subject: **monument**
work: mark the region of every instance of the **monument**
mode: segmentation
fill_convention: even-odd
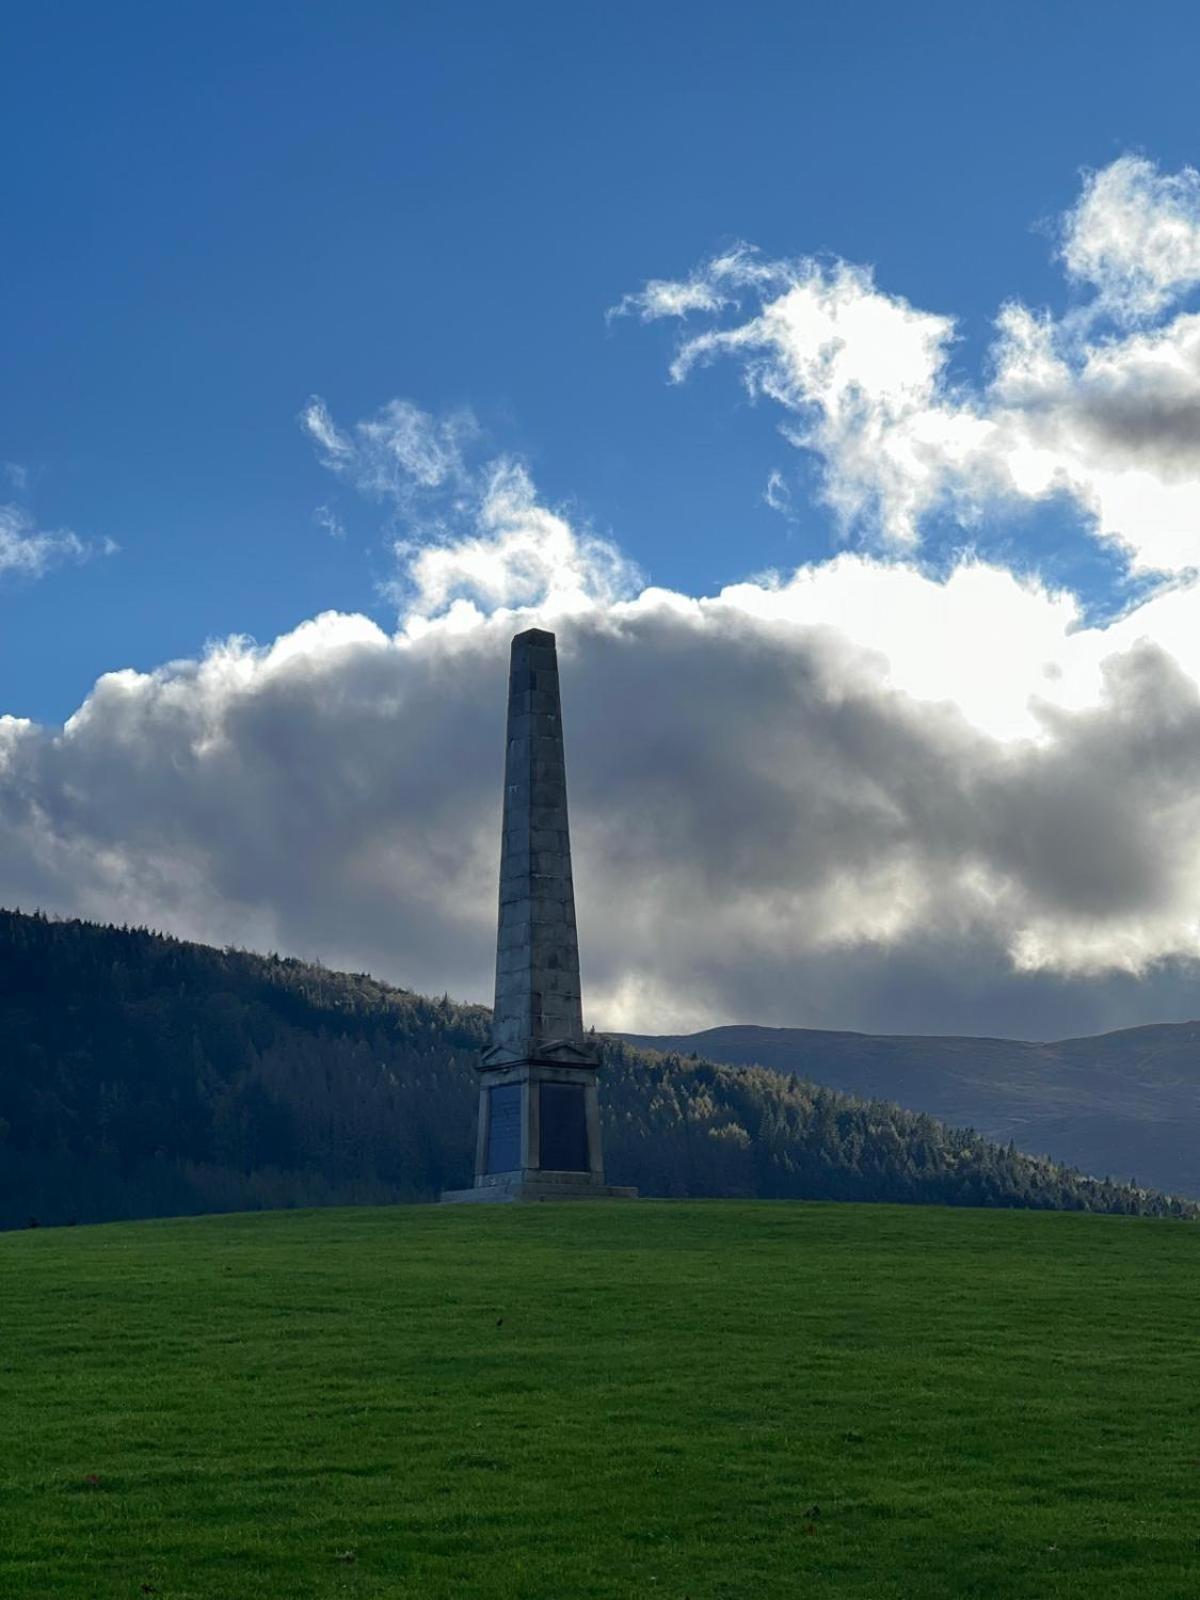
[[[477,1065],[480,1087],[474,1188],[444,1193],[444,1202],[531,1201],[635,1196],[636,1190],[608,1186],[604,1179],[597,1087],[598,1052],[584,1034],[569,836],[562,722],[555,635],[534,628],[513,638],[510,664],[495,999],[491,1044]]]

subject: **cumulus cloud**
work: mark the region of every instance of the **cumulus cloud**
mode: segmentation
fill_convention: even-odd
[[[1200,173],[1189,166],[1174,174],[1162,174],[1145,158],[1126,156],[1087,177],[1081,199],[1064,220],[1062,258],[1069,276],[1096,289],[1097,308],[1127,322],[1156,315],[1200,281]]]
[[[6,902],[142,920],[208,939],[304,952],[426,989],[486,999],[490,987],[508,638],[535,620],[558,630],[563,665],[585,979],[592,1021],[634,1028],[697,1026],[721,1019],[1048,1034],[1188,1010],[1200,964],[1200,650],[1195,591],[1164,593],[1110,628],[1083,628],[1075,601],[976,562],[939,583],[915,568],[857,554],[699,599],[651,588],[623,593],[599,577],[564,515],[538,506],[527,481],[496,486],[491,521],[475,528],[460,555],[476,598],[464,602],[457,570],[420,578],[394,633],[356,616],[324,615],[266,648],[233,638],[195,662],[106,676],[63,730],[0,721],[0,890]],[[535,575],[526,607],[507,572],[508,542],[518,535],[542,564],[574,575],[556,583]]]
[[[563,515],[540,505],[527,470],[520,464],[504,461],[491,464],[479,502],[474,533],[459,538],[415,547],[401,543],[396,547],[406,574],[395,590],[407,603],[406,630],[416,632],[430,626],[430,619],[452,605],[458,625],[500,608],[538,608],[561,616],[612,603],[634,590],[639,580],[638,570],[611,542],[572,527]]]
[[[557,630],[563,671],[582,951],[589,1021],[645,1031],[729,1021],[1050,1036],[1196,1013],[1200,960],[1200,586],[1184,575],[1114,621],[1090,623],[1074,595],[974,558],[935,578],[919,564],[919,542],[931,507],[1065,491],[1148,561],[1181,568],[1197,465],[1190,445],[1198,334],[1187,314],[1098,334],[1014,304],[1001,314],[988,384],[970,392],[948,378],[953,322],[882,292],[866,271],[836,263],[769,264],[740,249],[670,292],[659,282],[625,303],[627,315],[735,319],[692,329],[678,353],[678,376],[715,357],[735,357],[750,384],[784,409],[786,428],[825,461],[825,492],[848,520],[873,518],[888,543],[696,597],[645,585],[614,544],[540,498],[522,462],[481,456],[479,431],[400,401],[349,427],[314,400],[303,424],[329,470],[400,515],[395,628],[329,613],[264,647],[236,637],[152,673],[109,673],[61,730],[0,717],[0,901],[149,923],[206,939],[309,954],[431,991],[488,999],[493,948],[507,651],[512,633],[535,622]]]
[[[737,361],[748,389],[785,409],[785,435],[822,461],[825,498],[847,529],[864,529],[893,549],[914,550],[930,513],[946,508],[968,523],[985,507],[1068,495],[1095,534],[1119,542],[1135,571],[1184,572],[1200,567],[1200,316],[1183,310],[1161,317],[1200,277],[1200,177],[1191,169],[1165,176],[1146,161],[1124,158],[1088,179],[1081,199],[1064,224],[1062,259],[1071,278],[1093,285],[1097,296],[1087,315],[1053,316],[1012,301],[997,313],[988,383],[973,387],[951,378],[955,322],[879,288],[870,269],[841,262],[765,262],[748,248],[719,258],[676,283],[657,279],[622,303],[646,319],[707,312],[717,323],[683,338],[670,369],[674,382],[719,357]],[[1101,313],[1133,325],[1104,333]],[[751,301],[753,315],[741,314],[741,298]]]

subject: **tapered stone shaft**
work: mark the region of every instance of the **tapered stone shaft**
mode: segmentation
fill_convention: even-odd
[[[545,1059],[556,1054],[554,1046],[583,1044],[580,977],[571,863],[559,678],[554,634],[534,629],[514,637],[511,647],[493,1047],[487,1056],[488,1064]]]
[[[554,634],[531,629],[512,640],[509,689],[493,1042],[478,1061],[480,1087],[474,1188],[444,1192],[447,1203],[632,1198],[637,1191],[605,1184],[597,1076],[601,1055],[583,1034],[559,684]]]

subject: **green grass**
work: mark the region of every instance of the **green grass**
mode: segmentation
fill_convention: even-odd
[[[1192,1599],[1200,1590],[1200,1229],[1187,1224],[1078,1215],[784,1203],[638,1203],[522,1208],[408,1208],[237,1216],[0,1235],[0,1594],[7,1600],[105,1600],[154,1592],[170,1600],[286,1600],[338,1596],[473,1600],[828,1596],[915,1600],[971,1596]]]

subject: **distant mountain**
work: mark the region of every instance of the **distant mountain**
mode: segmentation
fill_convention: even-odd
[[[149,933],[0,911],[0,1226],[333,1203],[421,1200],[470,1182],[475,1110],[474,1062],[488,1034],[488,1012],[300,962],[190,944]],[[892,1105],[859,1100],[770,1071],[650,1054],[614,1040],[606,1044],[601,1090],[609,1177],[649,1194],[908,1201],[1196,1216],[1199,1210],[1142,1190],[1097,1182]]]
[[[1137,1180],[1168,1191],[1200,1198],[1200,1023],[1152,1025],[1049,1044],[985,1038],[884,1036],[799,1029],[727,1026],[688,1035],[624,1036],[634,1045],[732,1064],[757,1064],[854,1095],[889,1100],[1036,1155],[1046,1155],[1094,1175]]]

